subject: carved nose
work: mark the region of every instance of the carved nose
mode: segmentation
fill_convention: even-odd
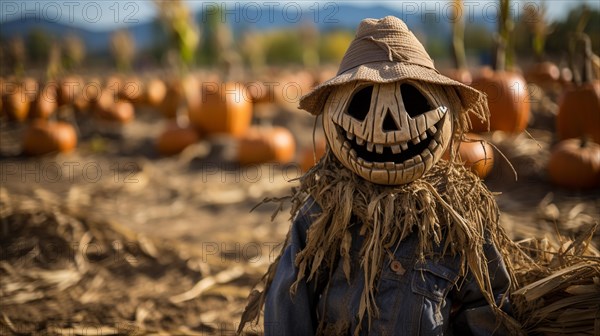
[[[388,108],[385,114],[382,127],[383,131],[387,132],[400,130],[400,128],[397,124],[391,113],[390,109]]]

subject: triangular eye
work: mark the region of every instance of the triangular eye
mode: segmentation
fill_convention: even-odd
[[[373,86],[366,86],[355,92],[348,106],[347,113],[354,118],[362,122],[366,117],[370,109]]]
[[[405,109],[411,118],[413,118],[428,111],[433,110],[427,99],[417,88],[409,84],[405,83],[400,86],[402,99]]]

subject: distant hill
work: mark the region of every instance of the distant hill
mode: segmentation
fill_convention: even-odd
[[[87,52],[92,54],[95,53],[106,53],[109,49],[110,38],[114,30],[98,31],[93,31],[77,26],[31,18],[1,23],[0,37],[5,38],[10,38],[16,36],[26,37],[32,31],[37,29],[55,37],[63,37],[71,34],[80,37],[85,43]],[[156,35],[157,23],[154,21],[129,26],[127,29],[132,35],[138,48],[142,49],[151,45]]]
[[[388,15],[392,15],[402,18],[413,31],[428,35],[432,34],[444,39],[450,36],[450,27],[440,19],[437,24],[430,16],[426,23],[421,14],[404,15],[401,11],[381,5],[373,6],[358,6],[346,3],[327,7],[323,3],[319,9],[318,17],[315,17],[316,11],[309,8],[303,8],[301,16],[296,20],[293,16],[294,11],[290,9],[287,20],[280,5],[273,12],[270,16],[266,8],[261,9],[260,13],[250,7],[239,6],[237,11],[228,9],[225,19],[231,26],[234,33],[239,34],[250,27],[259,30],[283,28],[292,28],[304,22],[313,22],[319,30],[324,31],[335,29],[347,29],[354,30],[360,21],[365,18],[380,18]],[[26,37],[33,29],[40,29],[53,36],[60,37],[72,34],[79,36],[85,43],[89,54],[108,52],[110,37],[114,30],[96,31],[89,30],[83,27],[32,18],[27,18],[1,23],[0,37],[8,38],[20,35]],[[148,22],[129,25],[127,28],[133,36],[137,49],[142,50],[151,47],[159,34],[159,23],[156,19]],[[489,29],[493,29],[495,24],[477,17],[475,22],[484,25]],[[200,25],[205,18],[204,13],[200,11],[194,15]]]

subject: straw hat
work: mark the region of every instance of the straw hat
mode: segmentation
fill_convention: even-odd
[[[474,109],[479,109],[486,104],[486,98],[484,94],[470,87],[442,75],[434,68],[434,64],[422,45],[402,20],[393,16],[388,16],[381,19],[366,19],[361,21],[356,35],[345,54],[335,77],[319,85],[300,99],[299,107],[315,115],[321,114],[326,100],[329,94],[336,86],[354,81],[367,81],[379,83],[393,82],[406,79],[411,79],[455,87],[465,112]]]

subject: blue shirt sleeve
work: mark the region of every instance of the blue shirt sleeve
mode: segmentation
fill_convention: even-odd
[[[298,272],[295,262],[296,254],[305,247],[306,234],[314,215],[317,211],[318,207],[311,198],[300,211],[293,222],[287,247],[285,246],[274,277],[266,296],[264,315],[264,325],[265,335],[314,335],[318,324],[316,310],[319,293],[315,281],[308,282],[301,280],[294,295],[290,294],[290,288],[296,280]]]
[[[460,305],[457,313],[452,322],[454,326],[453,330],[455,335],[509,335],[513,334],[504,323],[500,323],[496,315],[486,300],[475,280],[468,274],[461,288],[455,294],[455,300]],[[487,262],[494,298],[499,307],[511,317],[512,311],[507,294],[511,283],[509,275],[500,253],[493,244],[489,243],[484,246],[484,251]]]

